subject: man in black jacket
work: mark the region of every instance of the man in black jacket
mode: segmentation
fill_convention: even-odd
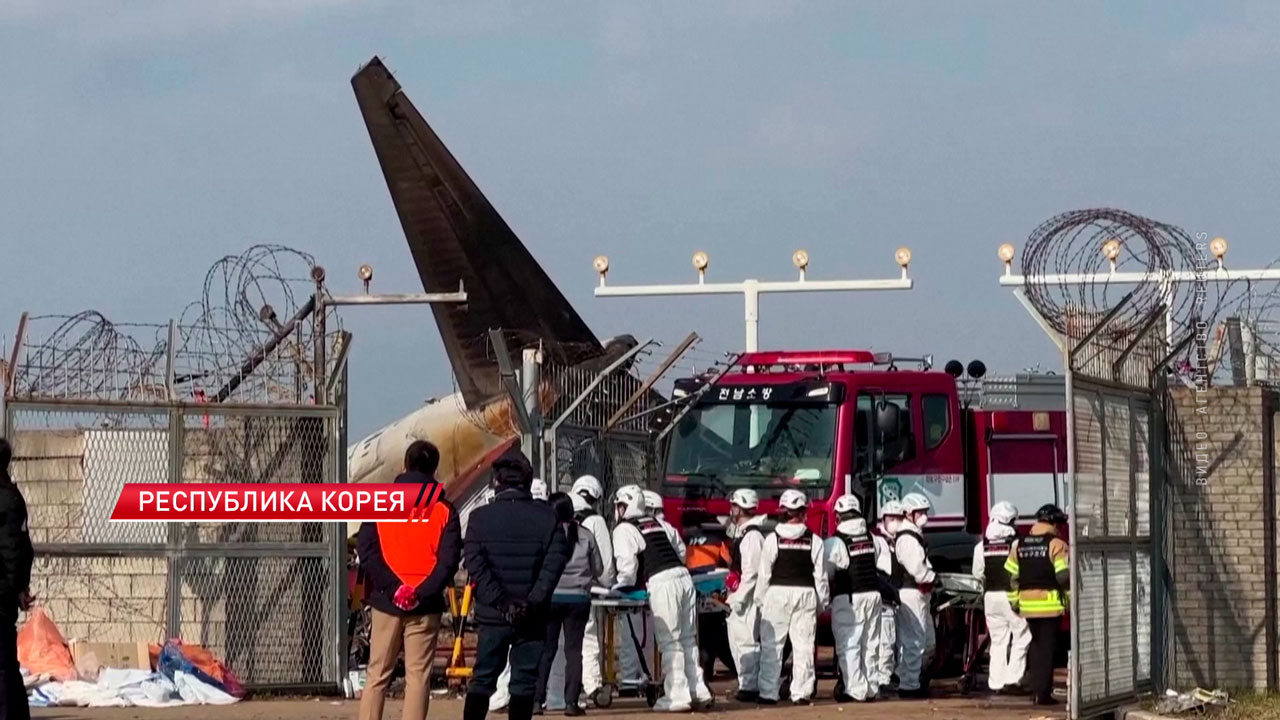
[[[461,535],[459,519],[453,506],[441,497],[432,504],[424,522],[400,523],[363,523],[358,534],[358,557],[369,587],[366,603],[373,609],[367,684],[361,698],[359,720],[381,720],[386,691],[403,645],[406,675],[405,702],[401,720],[425,720],[428,711],[430,674],[442,612],[446,609],[444,593],[451,584],[460,563]],[[416,441],[405,452],[405,471],[395,479],[396,483],[434,485],[440,454],[430,442]],[[427,489],[439,493],[436,486]]]
[[[20,610],[25,611],[31,607],[33,600],[29,587],[34,554],[28,531],[27,507],[23,496],[12,480],[9,470],[13,449],[5,439],[0,438],[0,674],[0,691],[3,695],[0,699],[0,720],[28,720],[30,716],[27,697],[17,655],[17,639],[16,626]]]
[[[482,720],[488,711],[489,699],[509,659],[511,665],[508,714],[511,720],[529,720],[533,715],[535,690],[545,631],[545,615],[554,589],[571,553],[565,533],[560,530],[554,510],[547,504],[533,499],[529,490],[534,474],[529,462],[518,448],[511,448],[493,464],[492,471],[498,491],[492,502],[472,510],[464,543],[464,563],[475,589],[475,619],[479,627],[475,665],[464,708],[464,720]]]

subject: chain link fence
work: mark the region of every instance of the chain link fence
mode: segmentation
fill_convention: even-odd
[[[345,588],[341,584],[343,540],[338,526],[319,523],[113,523],[108,520],[124,483],[337,483],[337,413],[335,408],[267,408],[96,406],[83,403],[42,403],[11,399],[6,406],[6,429],[14,448],[13,477],[25,493],[29,509],[29,526],[37,557],[32,588],[67,637],[96,642],[162,642],[171,636],[209,648],[226,661],[250,688],[337,685],[345,630]]]

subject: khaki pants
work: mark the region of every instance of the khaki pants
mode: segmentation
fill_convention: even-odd
[[[402,645],[404,649],[406,682],[402,720],[425,720],[428,711],[430,670],[434,656],[440,621],[440,614],[399,617],[373,609],[370,643],[370,658],[367,670],[367,681],[362,693],[358,720],[381,720],[386,694]]]

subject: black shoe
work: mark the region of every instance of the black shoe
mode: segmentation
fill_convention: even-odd
[[[759,693],[755,691],[739,691],[734,695],[734,699],[739,702],[746,703],[756,703],[759,699]]]
[[[856,702],[855,698],[842,692],[836,692],[834,696],[835,701],[839,703],[847,703]]]
[[[489,697],[468,693],[465,699],[463,716],[464,720],[483,720],[488,713],[489,703]]]
[[[793,706],[807,706],[811,705],[811,701],[807,698],[801,698],[790,701]]]
[[[533,697],[513,696],[510,699],[508,707],[508,716],[509,720],[530,720],[535,712],[535,701]]]
[[[715,708],[715,702],[714,697],[705,701],[699,701],[695,700],[691,703],[695,712],[708,712]]]
[[[1040,706],[1058,706],[1062,704],[1062,702],[1051,696],[1047,697],[1038,697],[1033,699],[1033,705]]]
[[[895,692],[895,688],[890,685],[881,685],[878,690],[878,695],[882,697],[887,697]]]
[[[1021,696],[1023,697],[1031,695],[1030,690],[1019,685],[1008,685],[997,691],[997,694],[1005,696]]]
[[[564,711],[564,715],[568,717],[578,717],[583,716],[587,713],[580,705],[567,705]]]
[[[764,706],[775,706],[778,704],[778,700],[761,697],[757,699],[757,704]]]

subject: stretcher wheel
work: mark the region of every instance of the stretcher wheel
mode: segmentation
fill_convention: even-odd
[[[651,708],[655,706],[659,696],[659,688],[656,686],[651,684],[645,688],[644,694],[647,705]]]
[[[614,692],[612,686],[607,684],[600,687],[592,698],[593,703],[596,707],[604,709],[609,708],[612,704]]]

